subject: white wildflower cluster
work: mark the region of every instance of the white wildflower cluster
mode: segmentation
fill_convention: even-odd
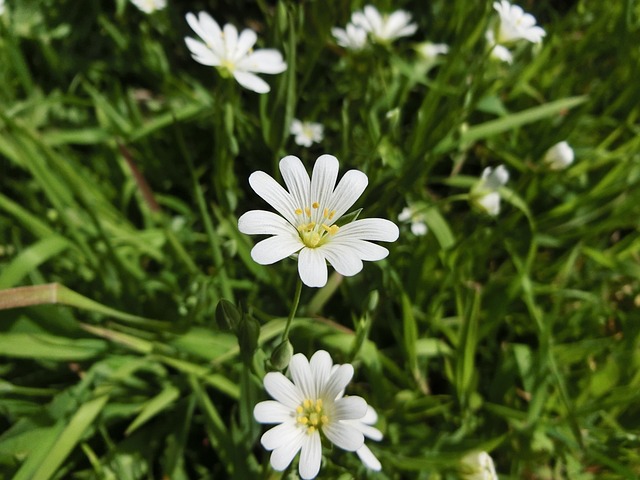
[[[301,146],[309,147],[314,143],[320,143],[324,137],[324,128],[322,124],[313,122],[303,121],[297,119],[293,119],[290,128],[290,132],[295,138],[295,143]]]
[[[397,10],[390,14],[381,14],[373,5],[366,5],[362,11],[353,12],[351,20],[344,29],[336,27],[332,28],[332,33],[339,45],[347,49],[355,51],[364,49],[367,45],[367,40],[382,44],[388,44],[401,37],[410,36],[416,32],[418,26],[411,22],[412,18],[410,14],[403,10]]]
[[[254,416],[259,423],[278,424],[263,434],[261,442],[265,449],[272,451],[270,460],[273,468],[278,471],[284,471],[300,451],[300,457],[298,469],[301,479],[314,479],[319,473],[322,456],[321,435],[333,444],[347,451],[355,452],[367,467],[376,471],[381,469],[381,464],[364,442],[366,437],[378,441],[382,439],[382,433],[372,425],[377,421],[377,413],[363,398],[356,396],[344,396],[344,390],[355,372],[351,364],[334,365],[330,354],[320,349],[309,360],[301,353],[292,356],[288,369],[293,382],[280,372],[269,372],[264,379],[264,387],[273,399],[258,403],[254,409]]]
[[[482,211],[491,216],[497,216],[500,211],[500,202],[501,198],[499,189],[507,183],[509,179],[509,172],[503,164],[494,169],[489,166],[483,170],[481,177],[477,184],[472,188],[471,195],[472,204]]]
[[[404,208],[398,216],[398,221],[405,223],[410,223],[410,229],[414,236],[425,236],[428,232],[428,227],[425,221],[424,214],[420,210],[420,209],[412,205],[411,205]]]
[[[340,226],[340,219],[362,194],[368,183],[367,177],[362,171],[352,170],[346,172],[336,187],[339,165],[338,160],[333,155],[322,155],[317,160],[310,178],[300,159],[294,156],[286,156],[280,162],[280,170],[288,191],[269,175],[261,171],[254,172],[249,178],[249,182],[254,191],[279,213],[261,210],[248,211],[239,218],[238,227],[242,233],[249,234],[270,235],[270,237],[257,243],[251,251],[252,258],[259,264],[267,266],[297,253],[299,275],[305,285],[312,287],[323,287],[328,281],[327,261],[340,275],[353,276],[362,270],[364,261],[374,261],[384,259],[389,253],[387,249],[371,242],[376,241],[394,242],[399,236],[398,226],[388,220],[376,218],[359,219]]]
[[[257,93],[266,93],[270,92],[270,86],[255,73],[276,74],[284,72],[287,67],[280,52],[274,49],[253,49],[257,39],[257,35],[252,29],[246,29],[239,33],[236,27],[228,23],[222,28],[207,12],[200,12],[197,17],[192,13],[186,14],[186,19],[189,25],[200,38],[200,40],[189,37],[184,38],[194,60],[204,65],[216,67],[223,76],[232,76],[242,86]]]
[[[536,20],[531,14],[524,12],[520,6],[511,4],[506,0],[500,0],[500,2],[494,2],[493,5],[499,16],[499,20],[496,25],[496,28],[486,31],[486,38],[492,58],[508,63],[512,63],[514,57],[508,47],[520,41],[526,41],[536,44],[540,43],[545,35],[545,31],[540,27],[536,25]]]

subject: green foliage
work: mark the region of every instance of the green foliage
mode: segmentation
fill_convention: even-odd
[[[272,471],[259,440],[263,428],[253,420],[253,405],[267,397],[261,383],[276,347],[281,357],[327,349],[337,363],[353,362],[357,372],[346,394],[361,395],[378,411],[382,442],[366,442],[384,466],[381,473],[368,472],[354,454],[326,448],[322,478],[458,478],[461,458],[470,451],[489,450],[501,478],[619,479],[640,477],[640,238],[638,232],[640,213],[640,9],[635,2],[520,2],[548,32],[541,45],[515,47],[512,66],[489,59],[484,33],[497,17],[489,1],[374,2],[383,11],[404,7],[419,25],[416,35],[355,54],[337,46],[329,29],[343,26],[364,1],[194,2],[190,11],[207,10],[217,21],[259,31],[258,47],[280,49],[289,65],[285,74],[265,76],[272,92],[259,96],[191,59],[183,38],[192,34],[184,18],[187,6],[170,0],[166,9],[147,16],[126,1],[9,0],[0,21],[0,387],[0,477],[17,479],[290,478]],[[255,239],[238,233],[237,218],[248,209],[270,209],[249,187],[247,177],[257,169],[278,177],[277,162],[286,154],[298,155],[309,168],[322,152],[338,156],[342,174],[353,167],[367,173],[369,185],[352,216],[396,219],[404,206],[414,205],[430,232],[416,237],[405,223],[387,258],[346,279],[334,274],[322,290],[303,289],[290,331],[286,321],[298,280],[295,260],[262,267],[250,258]],[[495,219],[471,208],[469,194],[485,167],[505,164],[512,175],[500,192],[503,207]],[[288,131],[293,117],[323,123],[325,141],[306,149],[295,144]],[[565,171],[552,171],[541,162],[547,149],[565,139],[575,148],[576,162]],[[424,40],[449,43],[450,52],[427,66],[412,48]]]

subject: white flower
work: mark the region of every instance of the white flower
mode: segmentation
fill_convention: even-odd
[[[185,15],[188,23],[202,41],[186,36],[185,41],[194,59],[201,64],[216,67],[223,76],[232,75],[239,84],[248,89],[260,93],[266,93],[270,91],[269,84],[253,73],[279,74],[286,70],[287,66],[280,52],[274,49],[264,49],[252,50],[258,36],[252,29],[246,29],[239,33],[234,25],[226,24],[222,30],[217,22],[206,12],[200,12],[197,18],[192,12]]]
[[[362,28],[358,27],[351,23],[347,23],[345,30],[334,26],[331,31],[336,40],[338,45],[350,50],[357,51],[364,49],[367,45],[367,32]]]
[[[417,29],[417,24],[411,23],[411,14],[403,10],[398,10],[390,14],[381,15],[379,11],[372,5],[366,5],[362,11],[357,11],[352,14],[351,22],[356,26],[362,28],[371,35],[374,40],[383,43],[390,42],[400,37],[413,35]]]
[[[136,6],[138,9],[147,14],[150,14],[154,12],[165,8],[167,4],[167,0],[130,0],[132,4]]]
[[[429,61],[435,61],[438,55],[443,55],[448,54],[449,50],[449,46],[445,44],[441,43],[424,42],[416,46],[416,50],[424,60]]]
[[[490,455],[486,452],[482,451],[483,452],[473,452],[462,458],[462,476],[464,480],[498,480],[498,476],[495,469],[494,463]]]
[[[277,210],[280,215],[262,210],[249,211],[238,219],[238,229],[245,234],[260,234],[272,236],[256,244],[250,254],[258,264],[269,265],[298,252],[298,270],[303,283],[311,287],[321,287],[326,284],[328,274],[326,262],[330,263],[340,275],[353,276],[363,269],[363,260],[372,261],[381,260],[389,254],[388,250],[369,241],[395,241],[399,235],[398,227],[389,220],[376,218],[358,220],[339,226],[337,222],[357,200],[367,186],[368,178],[363,172],[356,170],[346,172],[336,187],[339,166],[337,158],[331,155],[322,155],[316,161],[311,179],[299,158],[287,155],[280,162],[280,171],[287,187],[288,192],[269,175],[261,171],[253,172],[249,178],[250,185],[257,194]]]
[[[4,14],[5,10],[5,0],[0,0],[0,15]]]
[[[511,64],[513,61],[513,56],[511,52],[505,46],[495,43],[495,36],[493,30],[488,30],[486,33],[486,39],[490,49],[490,54],[491,58]]]
[[[497,44],[512,42],[522,39],[526,40],[532,43],[540,43],[545,35],[545,31],[540,27],[536,25],[536,20],[531,14],[525,13],[521,7],[517,5],[512,5],[506,0],[502,0],[499,2],[494,2],[493,6],[500,16],[500,21],[497,34]]]
[[[543,161],[548,165],[551,170],[562,170],[570,166],[574,160],[574,151],[566,141],[562,141],[553,146],[545,153]]]
[[[326,351],[320,350],[311,357],[310,362],[302,353],[293,356],[289,365],[289,373],[293,382],[279,372],[268,372],[264,379],[264,388],[274,400],[259,402],[254,409],[254,417],[259,423],[278,424],[263,434],[260,441],[265,449],[272,451],[270,459],[272,467],[279,472],[285,470],[300,450],[299,473],[302,479],[314,479],[319,471],[322,457],[321,432],[330,442],[347,451],[358,451],[364,446],[364,433],[355,423],[363,424],[368,408],[366,401],[358,396],[343,397],[341,393],[352,378],[354,371],[350,364],[339,365],[334,369],[330,355]]]
[[[471,195],[472,201],[483,211],[492,216],[497,216],[500,211],[500,199],[499,188],[507,183],[510,175],[504,165],[500,165],[495,170],[490,167],[485,168],[482,173],[480,181],[472,188]]]
[[[307,147],[309,147],[314,143],[318,143],[322,141],[324,137],[324,126],[318,123],[308,122],[303,122],[297,119],[293,119],[290,128],[290,133],[295,136],[295,140],[296,144]]]
[[[341,423],[349,424],[361,432],[367,438],[377,441],[382,440],[383,436],[381,432],[373,426],[378,421],[378,416],[376,412],[371,406],[367,406],[367,410],[363,418],[356,420],[341,420]],[[363,443],[361,447],[356,450],[356,453],[365,466],[370,469],[376,471],[380,471],[382,467],[379,461],[367,446]]]
[[[418,236],[422,236],[428,234],[428,227],[424,220],[424,215],[416,210],[416,209],[410,206],[404,208],[398,216],[398,220],[402,222],[411,222],[411,230],[414,235]]]

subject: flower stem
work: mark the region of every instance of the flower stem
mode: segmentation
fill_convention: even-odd
[[[298,307],[302,289],[302,282],[300,278],[298,278],[297,283],[295,294],[290,313],[287,320],[283,334],[282,341],[288,340],[288,336],[291,324],[294,317],[296,313]]]

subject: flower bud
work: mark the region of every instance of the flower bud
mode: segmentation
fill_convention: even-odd
[[[278,370],[284,370],[288,366],[294,351],[292,345],[288,339],[286,339],[276,347],[273,352],[270,360],[273,367]]]
[[[215,316],[216,322],[219,328],[224,331],[235,331],[241,321],[242,315],[239,309],[232,303],[225,299],[221,299],[216,307]]]

